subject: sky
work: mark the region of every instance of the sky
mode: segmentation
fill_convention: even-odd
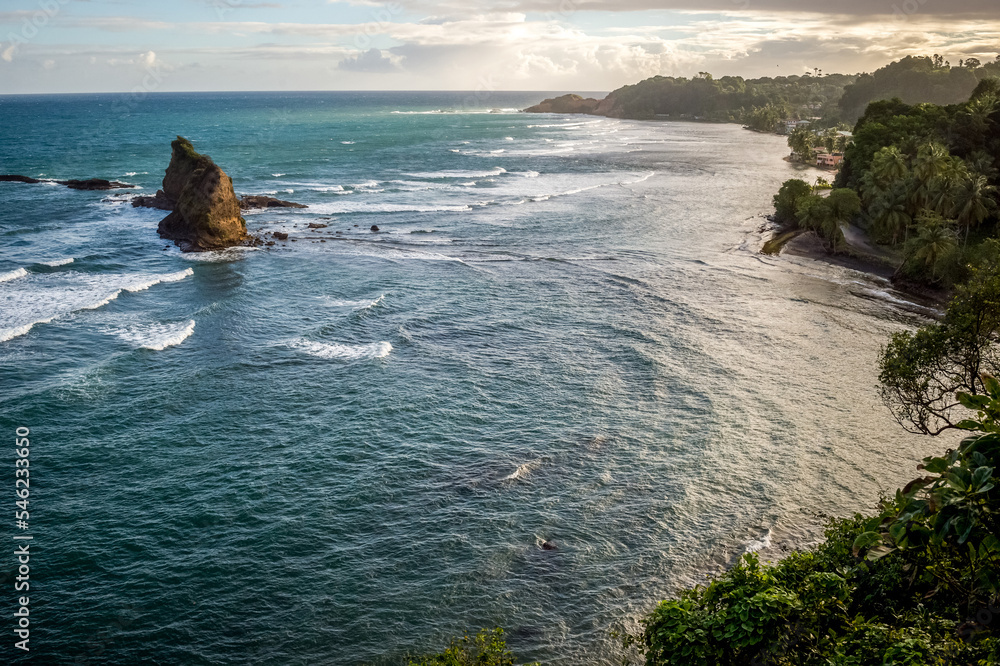
[[[954,63],[971,55],[985,62],[1000,54],[1000,0],[389,0],[0,0],[0,94],[23,93],[291,90],[469,90],[607,91],[654,75],[691,76],[701,72],[749,77],[800,74],[820,69],[827,73],[872,71],[902,56],[940,54]]]

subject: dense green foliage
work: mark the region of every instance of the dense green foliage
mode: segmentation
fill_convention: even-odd
[[[782,225],[781,233],[785,233],[790,229],[815,232],[824,242],[830,252],[837,252],[845,242],[842,227],[855,219],[861,211],[861,200],[853,190],[845,188],[834,189],[823,195],[825,181],[818,182],[816,186],[812,186],[799,179],[792,179],[785,182],[779,192],[774,198],[775,220]]]
[[[910,432],[935,435],[958,426],[964,417],[959,406],[958,393],[983,395],[987,389],[981,377],[984,373],[1000,375],[1000,351],[996,343],[1000,330],[1000,265],[994,262],[989,270],[977,271],[970,282],[960,287],[947,311],[940,321],[928,325],[913,333],[906,331],[892,336],[879,361],[881,393],[884,402],[900,424]]]
[[[974,59],[955,67],[935,57],[908,57],[884,67],[871,74],[851,75],[821,73],[751,79],[727,76],[716,79],[711,74],[703,73],[693,78],[658,76],[615,90],[610,96],[614,115],[636,119],[651,119],[659,116],[686,117],[725,122],[741,122],[758,131],[773,131],[781,121],[791,118],[817,118],[816,127],[833,127],[842,122],[854,122],[871,102],[899,98],[908,103],[957,104],[967,99],[980,81],[1000,75],[1000,61],[983,65]]]
[[[420,657],[409,661],[407,666],[514,666],[517,662],[506,646],[503,629],[498,628],[493,630],[482,629],[475,637],[464,636],[459,639],[453,639],[450,646],[442,653]]]
[[[662,602],[643,622],[643,631],[625,642],[643,652],[646,666],[701,664],[712,666],[757,665],[804,666],[903,666],[1000,664],[1000,607],[1000,477],[1000,383],[989,374],[977,374],[968,382],[976,391],[951,390],[952,404],[943,406],[946,417],[955,410],[966,416],[954,426],[974,433],[956,448],[922,462],[923,475],[882,502],[876,515],[837,520],[829,524],[825,541],[812,551],[793,554],[773,566],[763,566],[754,554],[743,556],[737,566],[707,585],[682,592],[677,598]],[[1000,270],[995,270],[964,290],[950,306],[944,326],[968,326],[970,318],[992,322],[1000,321]],[[947,339],[933,350],[955,352],[956,372],[969,374],[983,368],[975,355],[963,359]],[[991,352],[998,342],[992,337],[980,339],[982,353]],[[936,324],[909,338],[939,335]]]
[[[691,79],[659,76],[615,90],[610,97],[614,99],[616,113],[624,117],[640,119],[649,119],[661,115],[689,117],[728,122],[744,122],[761,131],[773,131],[781,120],[795,115],[805,117],[820,116],[829,111],[834,116],[830,124],[835,124],[839,118],[838,102],[846,85],[856,77],[837,74],[825,76],[794,76],[745,80],[741,77],[723,77],[715,80],[709,73]]]
[[[985,78],[1000,76],[1000,61],[981,66],[978,60],[970,59],[968,63],[962,61],[958,67],[953,67],[939,56],[929,57],[907,57],[882,68],[871,74],[862,74],[844,90],[839,106],[845,118],[858,118],[870,102],[898,98],[909,104],[928,103],[946,105],[959,103],[967,99],[979,81]]]
[[[797,213],[800,202],[813,193],[813,188],[807,183],[799,179],[790,179],[783,184],[778,194],[774,196],[775,216],[776,221],[787,226],[797,226],[798,222]]]
[[[903,257],[896,276],[924,284],[948,287],[968,279],[970,268],[998,259],[996,244],[985,243],[997,235],[1000,218],[1000,80],[989,78],[977,82],[968,101],[948,106],[929,104],[908,105],[899,99],[871,103],[856,125],[852,144],[846,149],[844,166],[837,178],[837,186],[855,189],[863,202],[863,222],[875,242],[899,247]]]

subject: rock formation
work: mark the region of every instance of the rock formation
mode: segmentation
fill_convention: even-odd
[[[174,202],[169,199],[162,190],[158,190],[155,195],[149,196],[138,196],[132,199],[132,207],[144,207],[153,208],[170,211],[174,210]]]
[[[528,113],[549,113],[572,114],[583,114],[612,117],[624,117],[616,93],[612,93],[602,100],[591,98],[584,98],[579,95],[570,94],[555,98],[547,99],[535,106],[524,110]]]
[[[233,187],[231,178],[207,156],[197,153],[188,140],[179,136],[172,144],[172,157],[163,180],[163,197],[173,203],[173,211],[159,223],[158,231],[161,237],[172,240],[184,251],[200,251],[218,249],[244,244],[250,240]]]
[[[65,180],[37,179],[21,175],[0,175],[0,182],[16,182],[30,184],[34,184],[44,182],[52,182],[66,186],[72,189],[81,190],[102,190],[135,188],[135,185],[120,182],[94,178],[82,180]]]
[[[84,180],[75,180],[55,181],[60,184],[65,185],[71,189],[82,190],[104,190],[130,188],[135,188],[136,186],[130,184],[102,179],[91,178]]]
[[[570,94],[555,98],[548,99],[537,105],[524,110],[530,113],[564,113],[569,114],[574,113],[589,114],[593,114],[597,109],[600,104],[599,100],[592,98],[584,98],[579,95],[573,94]]]
[[[298,203],[280,200],[269,196],[257,195],[242,195],[239,200],[240,208],[245,210],[269,208],[307,208],[308,206]]]
[[[239,197],[240,210],[247,210],[273,208],[308,208],[303,204],[280,200],[272,197],[260,195],[243,195]],[[154,196],[138,196],[133,198],[131,202],[133,207],[141,207],[154,208],[171,211],[174,209],[174,201],[169,198],[163,190],[158,190]]]

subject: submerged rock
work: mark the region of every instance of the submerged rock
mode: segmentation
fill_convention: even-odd
[[[159,223],[158,230],[161,237],[172,240],[184,251],[199,251],[219,249],[244,244],[249,240],[244,219],[240,216],[240,206],[235,194],[231,178],[206,155],[198,154],[187,139],[179,136],[172,143],[172,157],[163,180],[163,195],[174,203],[172,212]]]
[[[330,225],[325,224],[313,223],[309,223],[308,226],[309,229],[321,229],[326,228]]]
[[[120,182],[94,178],[82,180],[62,180],[38,179],[21,175],[0,175],[0,182],[15,182],[31,184],[35,184],[45,182],[52,182],[78,190],[93,190],[128,189],[137,187],[134,185]]]
[[[116,181],[111,181],[103,179],[92,178],[83,180],[75,180],[55,181],[58,183],[77,190],[96,190],[127,189],[134,188],[137,186]]]
[[[158,190],[155,195],[149,196],[138,196],[132,199],[132,207],[141,207],[154,208],[163,210],[172,211],[174,207],[174,202],[168,198],[162,190]]]
[[[372,225],[370,229],[373,232],[379,232],[380,230],[380,228],[376,225]]]
[[[558,549],[556,544],[551,541],[544,541],[541,545],[541,549],[548,551],[553,551]]]
[[[309,208],[306,205],[277,199],[269,196],[257,195],[242,195],[239,200],[240,208],[244,210],[268,208]]]

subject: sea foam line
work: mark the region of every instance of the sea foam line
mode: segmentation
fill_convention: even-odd
[[[50,323],[59,318],[76,312],[99,309],[116,299],[124,292],[137,292],[146,290],[159,283],[180,281],[193,274],[193,270],[190,268],[170,274],[154,275],[142,275],[130,274],[105,277],[110,284],[106,291],[98,291],[104,282],[95,285],[99,288],[89,293],[69,284],[53,296],[49,295],[49,290],[30,292],[26,290],[17,290],[0,293],[0,312],[18,315],[36,308],[29,316],[34,318],[30,321],[3,322],[9,325],[0,327],[0,342],[5,342],[28,333],[35,325]],[[80,274],[68,273],[60,273],[61,277]],[[115,284],[115,278],[124,279]],[[37,310],[40,302],[42,311]],[[45,304],[49,306],[46,312]]]
[[[344,360],[379,359],[388,357],[393,349],[392,345],[387,341],[358,345],[349,345],[334,343],[324,343],[302,339],[294,343],[293,346],[313,356],[330,360]]]
[[[194,320],[189,320],[178,324],[155,324],[142,327],[132,327],[115,331],[119,338],[128,342],[139,348],[160,351],[179,344],[192,335],[196,324]]]
[[[29,273],[23,268],[18,268],[4,273],[0,273],[0,283],[5,282],[26,276]]]

